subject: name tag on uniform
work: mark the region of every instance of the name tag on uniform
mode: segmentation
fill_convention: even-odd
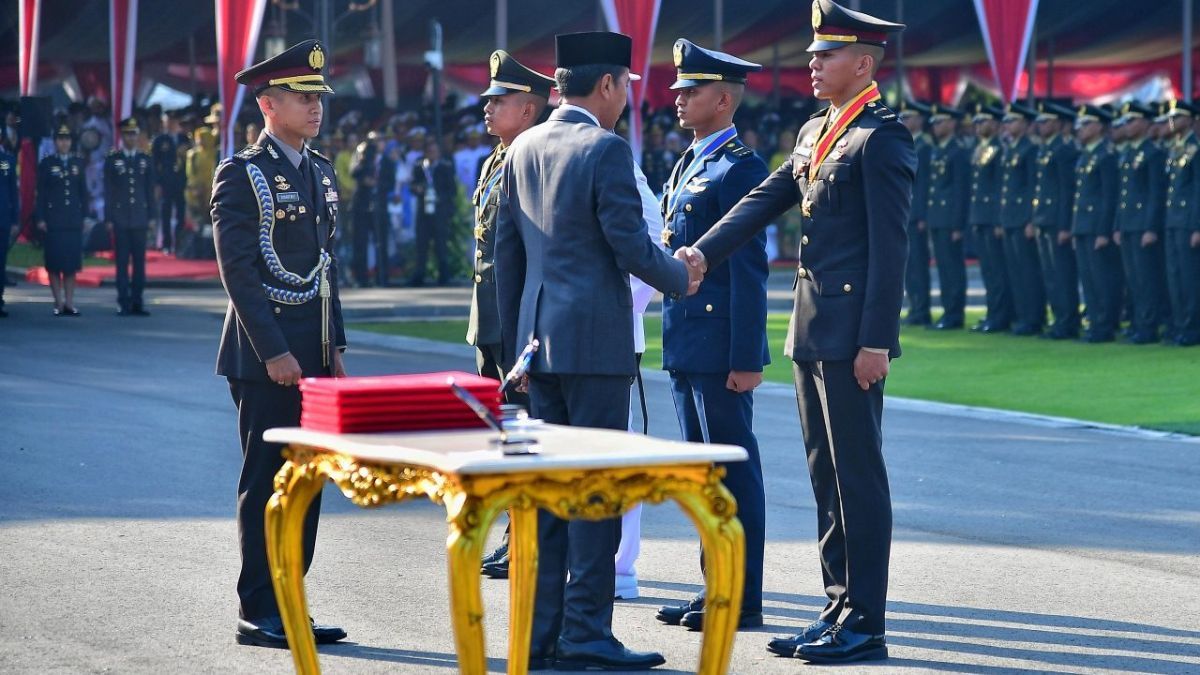
[[[277,201],[283,203],[299,202],[300,200],[298,192],[279,192],[276,196]]]
[[[328,203],[338,203],[338,193],[332,189],[327,190],[325,194],[325,201]]]

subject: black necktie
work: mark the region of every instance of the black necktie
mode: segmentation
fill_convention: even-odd
[[[310,196],[314,195],[313,183],[311,163],[306,153],[302,158],[299,167],[299,171],[305,188]]]

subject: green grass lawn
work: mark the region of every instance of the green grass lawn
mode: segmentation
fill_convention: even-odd
[[[1160,346],[1135,346],[1118,343],[1097,345],[955,331],[941,332],[906,327],[902,333],[903,356],[894,362],[886,389],[890,395],[1067,417],[1200,435],[1200,350]],[[354,324],[351,328],[461,343],[466,330],[466,320],[447,320]],[[773,361],[765,375],[768,381],[791,383],[791,365],[782,354],[788,319],[787,314],[771,314],[767,321]],[[644,363],[652,367],[661,363],[661,321],[656,317],[645,318],[648,348]],[[968,325],[973,325],[980,313],[968,312]]]
[[[26,268],[33,267],[41,267],[44,263],[44,254],[42,249],[31,244],[22,242],[11,246],[7,258],[7,266]],[[93,257],[85,257],[83,261],[84,266],[105,266],[114,265],[111,260]]]

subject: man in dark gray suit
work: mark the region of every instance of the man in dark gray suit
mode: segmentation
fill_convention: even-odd
[[[557,85],[564,103],[546,122],[520,135],[509,148],[497,216],[496,257],[507,262],[496,269],[502,342],[510,359],[534,337],[542,344],[530,368],[529,390],[533,415],[552,423],[626,430],[631,379],[636,373],[629,273],[675,298],[698,288],[700,274],[656,247],[645,229],[629,144],[611,132],[627,102],[631,39],[617,33],[593,32],[557,36]],[[628,670],[647,669],[665,662],[660,653],[628,651],[612,634],[611,625],[615,578],[614,559],[620,532],[620,519],[565,521],[542,512],[538,522],[539,561],[530,668]]]

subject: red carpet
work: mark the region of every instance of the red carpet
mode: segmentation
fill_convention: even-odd
[[[158,251],[148,251],[146,263],[147,282],[167,280],[197,281],[214,280],[219,277],[217,262],[213,260],[183,260],[168,256]],[[98,287],[104,282],[112,283],[116,272],[115,265],[85,266],[77,275],[77,285],[83,287]],[[32,267],[27,270],[26,281],[45,285],[49,284],[48,275],[44,267]],[[113,258],[112,252],[100,252],[95,257]]]

